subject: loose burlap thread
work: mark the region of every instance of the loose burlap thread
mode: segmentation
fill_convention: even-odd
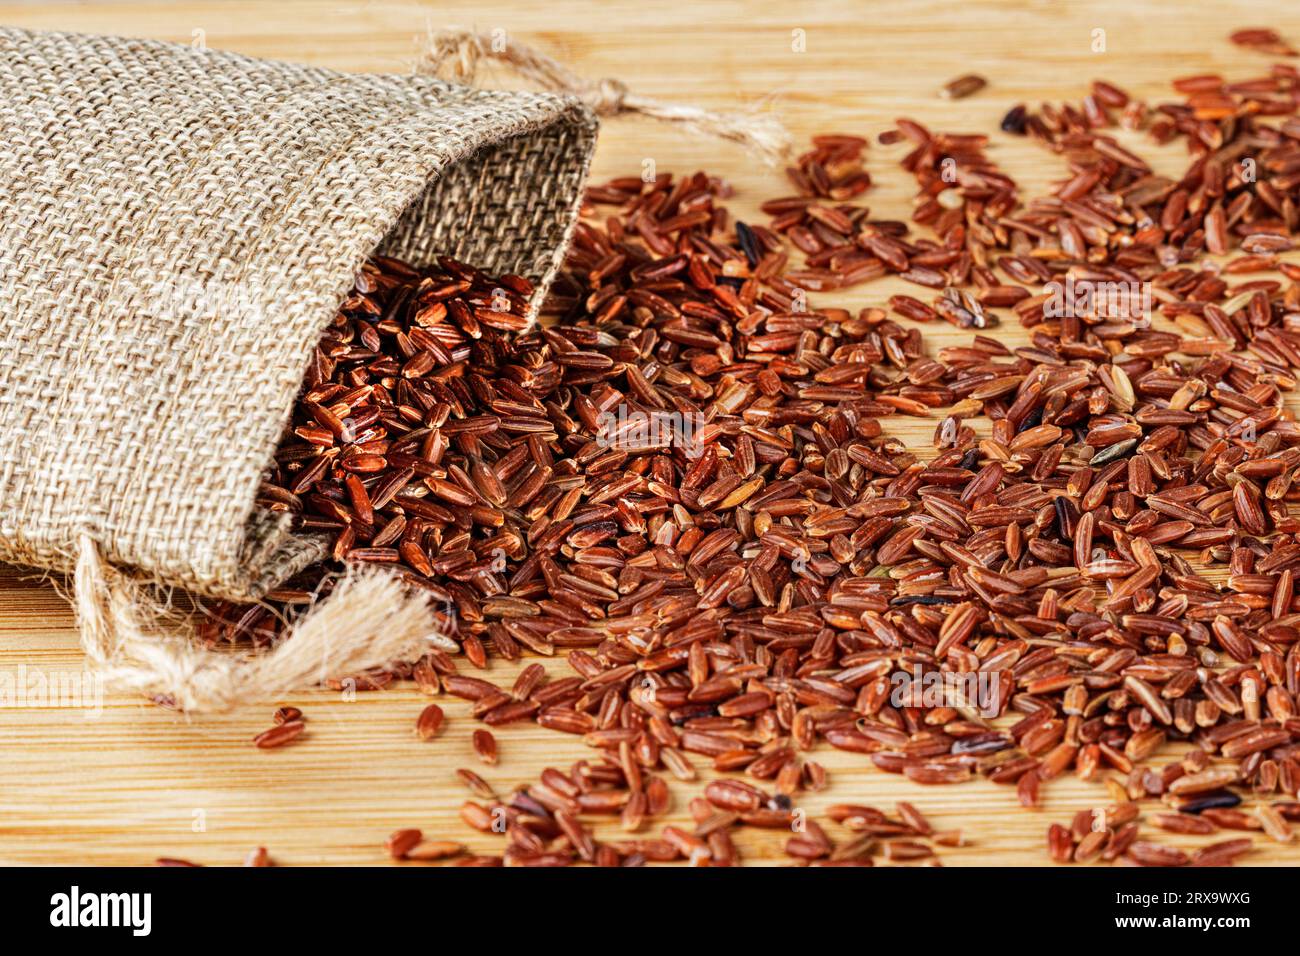
[[[0,29],[0,560],[70,573],[83,644],[113,685],[168,699],[187,711],[219,709],[416,656],[438,637],[430,608],[383,572],[348,572],[327,599],[298,621],[290,638],[268,652],[245,657],[215,654],[189,641],[155,597],[153,585],[176,586],[206,597],[252,602],[324,554],[321,541],[292,535],[289,515],[258,511],[253,499],[299,390],[308,358],[364,260],[376,250],[422,263],[443,252],[492,271],[525,274],[545,293],[574,224],[597,129],[591,110],[572,97],[475,90],[426,77],[345,74],[150,41]]]
[[[600,116],[639,115],[684,127],[692,131],[738,143],[771,165],[777,165],[790,151],[792,139],[784,125],[773,115],[753,109],[742,112],[707,110],[690,104],[668,103],[633,91],[618,78],[587,79],[531,47],[507,37],[503,31],[489,33],[461,28],[451,28],[431,33],[416,71],[431,75],[447,75],[459,83],[474,84],[482,62],[499,64],[535,85],[552,92],[576,96]]]

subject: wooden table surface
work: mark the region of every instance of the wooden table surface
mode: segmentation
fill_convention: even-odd
[[[1169,78],[1214,70],[1239,79],[1265,72],[1271,60],[1228,44],[1226,34],[1243,26],[1273,26],[1300,43],[1300,23],[1289,0],[1165,4],[1117,0],[1097,3],[997,2],[754,2],[569,3],[564,0],[424,4],[355,1],[0,4],[0,23],[26,27],[149,36],[350,70],[407,72],[426,28],[455,25],[505,29],[590,76],[618,76],[640,93],[718,108],[769,103],[801,141],[819,130],[875,134],[903,115],[948,131],[991,132],[1014,102],[1078,100],[1091,78],[1103,77],[1146,99],[1169,98]],[[11,707],[0,712],[0,863],[144,864],[168,855],[208,864],[238,864],[251,846],[264,845],[284,864],[383,864],[382,840],[395,828],[413,826],[498,853],[503,841],[468,830],[456,815],[467,794],[453,776],[457,767],[473,767],[501,791],[592,753],[577,740],[530,725],[499,729],[500,764],[479,766],[469,746],[473,723],[461,701],[445,701],[448,723],[435,741],[419,743],[411,728],[427,698],[408,687],[346,699],[325,690],[253,705],[228,716],[186,718],[129,697],[106,696],[100,708]],[[1042,809],[1022,810],[1011,789],[981,782],[928,789],[866,766],[865,758],[824,748],[817,757],[830,769],[830,788],[798,799],[813,814],[831,802],[859,802],[891,809],[896,800],[911,800],[943,828],[961,827],[969,845],[941,852],[944,864],[1043,865],[1046,825],[1108,801],[1104,787],[1061,778],[1045,788]],[[609,120],[602,132],[595,177],[637,174],[648,157],[662,170],[718,172],[736,186],[735,210],[750,216],[759,200],[787,192],[784,177],[729,144],[691,137],[652,120]],[[0,680],[79,672],[81,661],[69,608],[55,587],[29,572],[0,568]],[[895,165],[904,148],[872,145],[869,167],[877,185],[866,197],[876,216],[907,218],[913,181]],[[998,134],[989,153],[1033,196],[1062,174],[1060,162],[1025,141]],[[297,704],[308,714],[309,732],[293,746],[261,752],[249,743],[279,703]],[[951,103],[935,95],[941,83],[965,71],[982,73],[991,84],[977,96]],[[738,841],[745,860],[779,863],[784,835],[767,833]],[[884,280],[822,304],[878,305],[905,286]],[[1300,849],[1258,841],[1250,862],[1295,865]],[[911,442],[928,445],[934,421],[900,420],[887,427]],[[1180,150],[1155,151],[1140,137],[1132,140],[1160,171],[1182,170]],[[930,349],[967,339],[963,332],[926,327]],[[684,821],[692,787],[674,784],[673,822]],[[508,684],[517,669],[492,662],[487,677]],[[1003,326],[1007,341],[1024,341],[1020,329]],[[1105,52],[1094,52],[1099,30],[1104,31]]]

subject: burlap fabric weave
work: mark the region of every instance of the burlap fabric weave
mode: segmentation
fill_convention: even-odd
[[[89,540],[109,566],[215,597],[250,600],[318,556],[318,546],[292,537],[285,517],[256,512],[253,499],[301,383],[307,358],[365,258],[376,250],[419,261],[444,252],[492,271],[527,274],[545,290],[572,227],[597,129],[590,111],[567,96],[480,91],[414,76],[352,75],[149,41],[0,29],[0,560],[70,571]]]

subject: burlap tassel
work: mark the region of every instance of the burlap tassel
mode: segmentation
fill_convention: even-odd
[[[771,164],[779,164],[790,151],[792,138],[782,123],[771,115],[754,112],[723,112],[663,102],[631,92],[623,82],[612,78],[590,81],[528,46],[504,37],[455,28],[432,33],[416,72],[472,85],[481,59],[503,64],[519,75],[547,91],[577,96],[599,116],[638,114],[687,127],[693,131],[739,143]]]
[[[74,602],[84,651],[111,688],[162,700],[186,712],[220,712],[245,702],[268,699],[398,662],[418,659],[431,645],[455,651],[456,645],[438,633],[426,599],[383,570],[350,568],[330,595],[311,607],[272,650],[241,656],[207,650],[178,628],[168,609],[144,587],[102,561],[94,541],[88,535],[81,538],[74,580]]]

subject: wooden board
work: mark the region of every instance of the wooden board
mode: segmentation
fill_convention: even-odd
[[[150,36],[351,70],[406,71],[425,27],[467,22],[480,29],[503,28],[591,76],[619,76],[639,93],[722,109],[763,102],[778,112],[800,140],[819,130],[876,134],[901,115],[950,131],[991,131],[1014,102],[1078,100],[1090,78],[1104,77],[1145,98],[1166,98],[1172,76],[1216,70],[1238,79],[1265,71],[1270,60],[1229,45],[1225,34],[1241,26],[1275,26],[1300,42],[1300,23],[1287,0],[1182,5],[1116,0],[1098,3],[989,2],[824,2],[799,7],[781,2],[576,3],[559,0],[450,4],[351,2],[243,2],[0,4],[0,22],[27,27]],[[169,855],[210,864],[237,864],[251,846],[266,845],[277,861],[290,864],[376,864],[385,861],[381,842],[397,827],[416,826],[487,852],[501,849],[500,838],[475,834],[456,819],[466,794],[454,778],[456,767],[473,767],[502,791],[591,753],[577,741],[530,725],[502,728],[498,767],[478,766],[468,744],[474,724],[459,701],[445,702],[449,719],[439,739],[421,744],[411,728],[426,699],[410,688],[346,699],[325,690],[251,706],[223,718],[184,718],[129,697],[107,697],[97,710],[25,707],[0,710],[0,863],[142,864]],[[1104,788],[1065,778],[1047,786],[1042,810],[1019,809],[1012,791],[981,781],[958,787],[925,788],[866,767],[862,757],[824,749],[818,755],[832,773],[830,788],[799,800],[813,814],[830,802],[860,802],[887,808],[910,799],[943,828],[962,828],[969,845],[942,853],[944,864],[1042,865],[1046,825],[1108,800]],[[694,138],[651,120],[614,120],[602,132],[595,177],[636,174],[648,158],[661,170],[721,172],[736,187],[736,211],[753,216],[758,200],[787,192],[783,177],[729,144]],[[27,572],[0,569],[0,679],[77,673],[81,663],[69,608],[54,587]],[[872,146],[870,168],[877,185],[867,198],[876,216],[907,218],[913,186],[896,164],[904,148]],[[1027,143],[999,135],[989,153],[1033,195],[1063,173],[1060,161]],[[308,713],[310,732],[292,747],[262,753],[249,744],[279,702],[299,705]],[[942,82],[968,70],[986,75],[991,85],[976,97],[952,103],[935,96]],[[783,833],[747,834],[739,847],[748,861],[780,862]],[[882,281],[826,304],[871,305],[906,286]],[[1253,863],[1296,864],[1300,850],[1259,841]],[[889,430],[916,444],[928,444],[935,422],[899,420]],[[1159,152],[1134,139],[1163,172],[1182,168],[1179,150]],[[964,333],[938,326],[925,329],[931,348],[967,340]],[[692,788],[674,784],[673,822],[683,822]],[[487,676],[508,684],[517,669],[495,662]],[[1003,329],[1007,342],[1024,341],[1020,329]],[[1105,30],[1105,52],[1093,52],[1098,30]],[[793,50],[800,30],[805,52]]]

